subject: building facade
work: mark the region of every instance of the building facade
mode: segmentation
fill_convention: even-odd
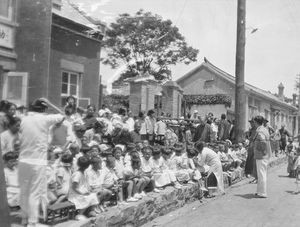
[[[235,77],[223,71],[205,59],[203,63],[176,81],[183,89],[185,95],[212,95],[217,94],[230,96],[232,100],[232,104],[230,106],[220,105],[216,109],[214,105],[201,108],[201,106],[193,107],[193,110],[198,108],[199,113],[203,115],[208,114],[205,112],[212,112],[216,117],[220,117],[222,113],[226,113],[230,119],[234,119],[235,95]],[[296,118],[297,109],[295,106],[289,103],[285,102],[284,92],[284,88],[282,84],[279,85],[278,90],[278,95],[275,95],[256,87],[246,83],[245,85],[246,95],[246,102],[247,109],[246,114],[247,120],[257,115],[262,115],[267,119],[268,119],[272,127],[276,128],[280,128],[283,123],[287,128],[293,134],[297,133],[297,116]],[[246,128],[250,125],[247,123]]]
[[[15,60],[15,67],[10,71],[5,70],[1,87],[2,99],[6,99],[20,105],[26,105],[33,100],[40,97],[46,97],[56,105],[60,107],[64,105],[67,96],[72,95],[77,99],[78,105],[85,107],[88,103],[98,104],[99,96],[99,83],[100,57],[101,41],[103,37],[104,25],[89,18],[83,14],[66,0],[23,0],[18,2],[15,13],[16,23],[14,44]],[[5,0],[13,4],[14,0]]]

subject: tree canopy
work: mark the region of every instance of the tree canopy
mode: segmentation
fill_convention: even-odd
[[[174,26],[171,20],[163,20],[161,16],[140,10],[132,16],[126,13],[119,15],[115,22],[110,24],[106,31],[106,35],[104,39],[104,44],[107,54],[102,60],[104,64],[110,65],[114,69],[125,65],[125,69],[118,80],[123,80],[130,77],[133,77],[147,73],[154,76],[156,80],[160,80],[171,79],[171,71],[169,67],[178,63],[183,63],[188,64],[197,60],[197,55],[199,51],[188,45],[176,26]]]

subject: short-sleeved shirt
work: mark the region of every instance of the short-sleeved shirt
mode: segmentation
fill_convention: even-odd
[[[71,180],[71,170],[67,170],[66,168],[61,166],[57,170],[56,177],[62,179],[61,188],[58,188],[57,191],[58,195],[65,194],[67,194],[68,193],[71,186],[70,184]]]

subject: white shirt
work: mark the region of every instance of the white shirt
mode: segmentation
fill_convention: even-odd
[[[155,134],[158,135],[165,135],[166,133],[167,128],[165,123],[162,121],[158,121],[157,123],[156,121],[155,128]]]
[[[150,157],[149,161],[148,159],[147,161],[144,157],[141,159],[141,169],[143,173],[150,173],[152,171],[152,167],[153,165]]]
[[[103,167],[105,168],[102,168],[100,179],[100,184],[103,185],[103,184],[107,185],[111,185],[115,183],[118,179],[118,177],[116,175],[114,170],[108,169],[107,167]]]
[[[51,114],[47,115],[42,113],[37,113],[29,112],[27,116],[22,119],[20,130],[20,151],[19,162],[25,162],[30,164],[41,165],[47,165],[47,156],[48,142],[49,130],[52,125],[60,122],[63,120],[63,116],[59,114]]]
[[[12,134],[10,130],[6,130],[0,134],[0,139],[2,155],[3,155],[8,152],[13,151],[14,151],[14,144],[16,140],[18,137],[18,133],[16,134]]]
[[[115,171],[118,178],[121,179],[124,177],[124,173],[125,167],[123,159],[123,157],[121,157],[120,160],[117,160],[116,158],[115,163]]]
[[[102,171],[100,170],[95,171],[93,168],[89,168],[85,171],[85,175],[89,186],[92,190],[92,191],[96,189],[101,188],[101,175]]]
[[[135,123],[133,118],[129,117],[131,118],[128,118],[127,122],[126,120],[126,123],[128,127],[128,131],[130,132],[134,131],[134,127]]]

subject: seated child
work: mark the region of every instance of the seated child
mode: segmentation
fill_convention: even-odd
[[[236,149],[237,151],[238,149],[239,148],[235,147],[232,149],[228,149],[228,156],[233,160],[234,164],[233,164],[235,168],[241,168],[242,160],[239,159],[236,153]]]
[[[47,182],[47,193],[48,203],[51,204],[55,203],[56,202],[58,198],[57,193],[57,184],[56,180],[57,162],[57,156],[54,152],[53,148],[49,148],[48,153],[47,151],[48,158],[48,162],[46,170]]]
[[[218,149],[218,155],[220,160],[222,164],[222,168],[224,172],[228,171],[230,168],[232,163],[229,158],[226,152],[225,153],[226,149],[224,144],[219,144]]]
[[[137,154],[136,152],[132,154],[131,161],[131,165],[126,166],[125,168],[124,175],[124,179],[127,180],[131,180],[134,182],[135,188],[135,192],[136,192],[133,196],[133,198],[138,199],[142,199],[142,195],[141,195],[143,191],[145,182],[144,178],[141,177],[142,170],[141,169],[141,160],[139,157],[138,152]]]
[[[123,188],[119,185],[118,178],[115,171],[115,158],[113,157],[107,157],[106,162],[106,167],[104,167],[102,172],[100,182],[103,188],[110,190],[113,194],[114,193],[118,194],[119,204],[121,205],[125,205],[126,203],[123,198]]]
[[[187,167],[187,159],[183,157],[183,154],[184,148],[182,143],[176,143],[173,148],[175,155],[172,156],[170,166],[171,164],[171,170],[175,172],[176,177],[180,184],[181,183],[191,182],[190,174]]]
[[[71,154],[65,153],[61,158],[61,166],[59,166],[56,173],[57,191],[57,196],[59,196],[61,201],[65,198],[66,198],[69,192],[71,186],[70,183],[71,183],[72,169],[73,157]]]
[[[126,146],[126,151],[125,153],[127,154],[125,154],[122,152],[124,156],[124,162],[125,166],[131,165],[131,157],[132,153],[136,152],[136,145],[132,143],[131,143]]]
[[[142,151],[143,147],[143,143],[141,142],[137,142],[136,145],[136,150],[140,157],[141,159],[143,156]]]
[[[127,190],[127,202],[135,202],[139,200],[135,198],[134,197],[135,192],[134,181],[132,180],[126,180],[124,179],[124,175],[125,167],[122,154],[122,150],[120,148],[116,147],[113,154],[115,158],[115,171],[118,178],[119,183],[122,187],[123,190]],[[130,159],[131,161],[131,158]]]
[[[161,156],[161,154],[164,149],[162,148],[155,148],[153,151],[151,159],[152,164],[153,178],[155,186],[155,188],[160,188],[168,185],[172,185],[176,188],[180,190],[181,186],[177,181],[175,174],[171,171],[168,168],[166,164]]]
[[[244,163],[246,162],[247,156],[247,151],[243,144],[244,143],[239,143],[238,145],[238,149],[236,153],[237,157]]]
[[[90,210],[89,215],[90,216],[96,216],[96,213],[94,211],[96,207],[99,203],[99,201],[96,193],[90,193],[90,191],[85,174],[84,175],[85,170],[89,167],[90,164],[88,158],[84,156],[78,158],[78,162],[77,163],[78,167],[77,171],[73,173],[71,181],[72,184],[70,190],[68,198],[68,200],[74,204],[77,210],[79,210],[79,214],[82,215],[88,210]]]
[[[5,163],[4,173],[5,177],[7,196],[8,205],[11,207],[16,207],[20,205],[20,190],[18,180],[18,175],[17,162],[18,154],[14,152],[8,152],[3,155],[3,159]]]
[[[91,165],[91,168],[88,168],[85,172],[86,177],[90,190],[91,193],[97,193],[99,200],[99,205],[98,209],[103,212],[104,210],[105,212],[104,206],[104,202],[109,201],[112,195],[111,191],[102,187],[101,180],[101,175],[103,171],[102,168],[102,161],[100,157],[95,156],[93,157],[92,157],[90,161]]]
[[[149,146],[142,148],[143,156],[141,159],[141,177],[144,181],[144,183],[141,187],[141,192],[140,194],[142,197],[147,195],[146,194],[145,191],[144,191],[147,186],[150,186],[152,188],[154,187],[154,192],[160,192],[160,190],[156,188],[155,189],[154,185],[154,181],[152,179],[153,175],[152,168],[152,163],[150,159],[153,151],[153,148],[150,146]]]

